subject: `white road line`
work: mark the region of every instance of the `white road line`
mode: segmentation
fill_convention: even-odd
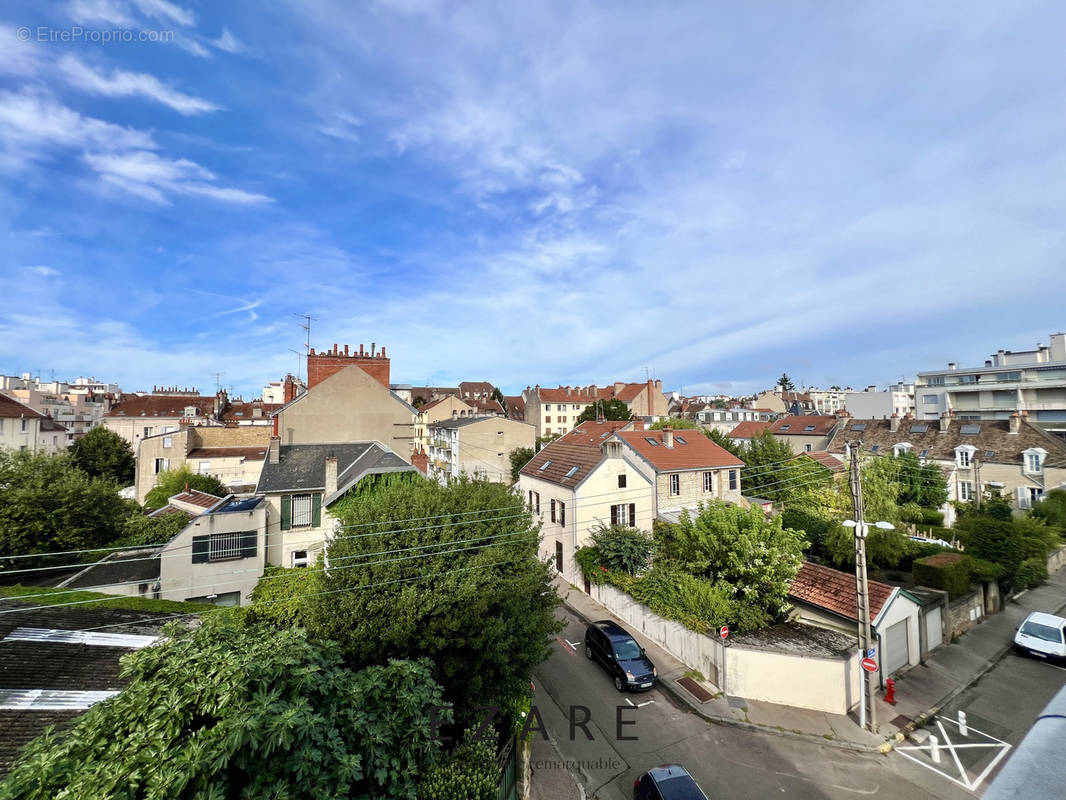
[[[636,706],[627,696],[625,699],[628,704],[632,707],[636,707]]]
[[[971,785],[965,769],[962,765],[957,753],[952,744],[940,720],[938,718],[937,725],[942,734],[953,759],[963,781],[965,781],[968,789],[972,790],[973,786]]]
[[[976,789],[1001,759],[1006,756],[1011,748],[1009,744],[1004,743],[1003,748],[995,757],[985,769],[973,782],[973,787]]]
[[[908,752],[903,752],[900,748],[896,748],[900,755],[934,772],[964,788],[969,789],[968,785],[957,780],[947,773],[935,768],[935,766],[912,756]],[[929,748],[921,748],[926,750]]]
[[[583,643],[579,640],[578,642],[572,642],[568,640],[565,640],[570,646],[576,650],[577,647]]]
[[[636,707],[640,708],[651,704],[655,703],[654,699],[647,701],[639,704],[638,703]]]

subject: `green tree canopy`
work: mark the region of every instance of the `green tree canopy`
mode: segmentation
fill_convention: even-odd
[[[731,586],[735,597],[773,617],[777,616],[785,605],[789,586],[802,563],[805,544],[802,532],[783,527],[780,516],[767,518],[760,508],[745,509],[717,501],[700,504],[695,515],[683,512],[679,523],[664,530],[661,545],[665,556],[681,565],[687,573]]]
[[[311,643],[303,631],[237,627],[210,619],[199,632],[171,630],[162,642],[124,657],[121,673],[131,682],[120,694],[89,709],[64,733],[49,732],[32,742],[0,789],[0,796],[33,800],[88,798],[107,800],[191,798],[279,798],[317,800],[321,798],[415,798],[419,776],[429,774],[440,754],[431,734],[431,709],[442,702],[427,661],[391,661],[356,672],[345,668],[339,647],[329,643]]]
[[[617,524],[609,526],[600,524],[591,533],[590,540],[596,551],[599,564],[609,568],[623,570],[632,576],[646,568],[654,549],[654,541],[651,535],[638,529]]]
[[[154,517],[142,513],[133,513],[126,520],[123,526],[120,538],[114,543],[118,546],[137,547],[156,544],[165,543],[182,530],[190,522],[185,514],[169,513]]]
[[[226,496],[230,492],[216,476],[193,473],[187,464],[183,464],[179,469],[163,471],[158,474],[156,486],[147,493],[144,505],[145,509],[154,510],[167,506],[168,498],[184,491],[186,486],[192,489],[222,497]]]
[[[667,427],[678,430],[700,429],[700,426],[692,420],[684,418],[678,418],[672,417],[658,420],[648,426],[647,430],[661,430]]]
[[[832,472],[812,459],[796,456],[788,443],[775,437],[767,430],[755,437],[738,453],[745,466],[741,474],[743,492],[746,496],[766,498],[780,504],[829,486],[832,481]]]
[[[41,553],[108,546],[119,536],[126,518],[136,506],[119,498],[115,483],[107,479],[91,477],[76,466],[68,453],[50,454],[0,449],[0,553]]]
[[[792,381],[786,373],[783,373],[781,377],[776,381],[775,386],[780,386],[783,391],[794,391],[795,387]]]
[[[533,448],[518,447],[511,451],[509,457],[511,472],[511,484],[518,482],[520,470],[534,457],[535,453]]]
[[[388,478],[362,484],[330,510],[359,535],[338,535],[328,549],[328,571],[315,571],[306,583],[309,593],[294,612],[316,638],[338,640],[352,668],[387,662],[387,658],[431,658],[435,676],[464,722],[480,703],[510,707],[527,694],[532,669],[547,656],[548,636],[559,628],[553,613],[558,597],[550,590],[548,566],[537,559],[539,533],[521,499],[504,486],[463,477],[443,487],[431,481]]]
[[[491,396],[491,399],[496,400],[504,409],[506,412],[506,405],[505,398],[502,392],[499,388],[494,386]]]
[[[589,405],[580,413],[575,422],[575,426],[586,421],[594,421],[601,417],[606,420],[628,420],[632,418],[632,414],[624,402],[616,398],[601,400]]]
[[[133,452],[129,443],[117,434],[102,426],[96,426],[69,446],[69,451],[74,464],[91,476],[110,480],[123,487],[133,484],[135,473],[135,461]]]
[[[743,445],[736,442],[727,435],[716,428],[703,429],[704,435],[713,442],[717,444],[742,460],[744,460]]]

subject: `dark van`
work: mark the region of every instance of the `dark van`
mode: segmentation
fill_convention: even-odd
[[[631,635],[613,621],[604,620],[595,622],[588,626],[585,636],[585,651],[588,658],[598,661],[613,679],[615,687],[619,692],[628,689],[639,691],[648,690],[654,686],[657,670],[644,651]]]

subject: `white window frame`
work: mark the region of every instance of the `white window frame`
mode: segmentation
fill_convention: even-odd
[[[290,522],[292,528],[303,527],[310,527],[313,523],[313,500],[311,494],[295,494],[291,496],[291,509]]]
[[[632,526],[632,522],[628,518],[628,504],[625,503],[613,505],[614,515],[617,521],[616,524],[620,526],[627,527]]]
[[[669,494],[672,496],[680,496],[680,475],[677,473],[671,473],[669,476]]]
[[[974,499],[974,494],[973,483],[970,481],[959,481],[958,487],[959,487],[959,501],[969,502]]]
[[[198,470],[197,474],[202,475],[210,475],[211,463],[210,461],[199,460],[198,465]]]
[[[968,447],[958,447],[955,452],[956,454],[956,463],[959,468],[970,468],[972,464],[972,457],[975,450],[971,449]]]
[[[712,471],[705,471],[703,474],[703,492],[714,492],[714,479],[715,473]]]
[[[310,566],[310,555],[308,550],[293,550],[290,554],[290,562],[292,568],[306,568]]]
[[[158,474],[169,469],[169,458],[156,458],[154,462],[154,474]]]
[[[166,435],[163,439],[163,448],[172,448],[172,437]]]

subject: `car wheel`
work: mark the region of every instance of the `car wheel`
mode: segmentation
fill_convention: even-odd
[[[620,692],[624,691],[624,686],[620,677],[616,676],[614,679],[614,684],[616,689]]]
[[[586,641],[585,648],[586,646],[585,653],[586,657],[590,660],[593,659],[594,655],[588,643]]]

